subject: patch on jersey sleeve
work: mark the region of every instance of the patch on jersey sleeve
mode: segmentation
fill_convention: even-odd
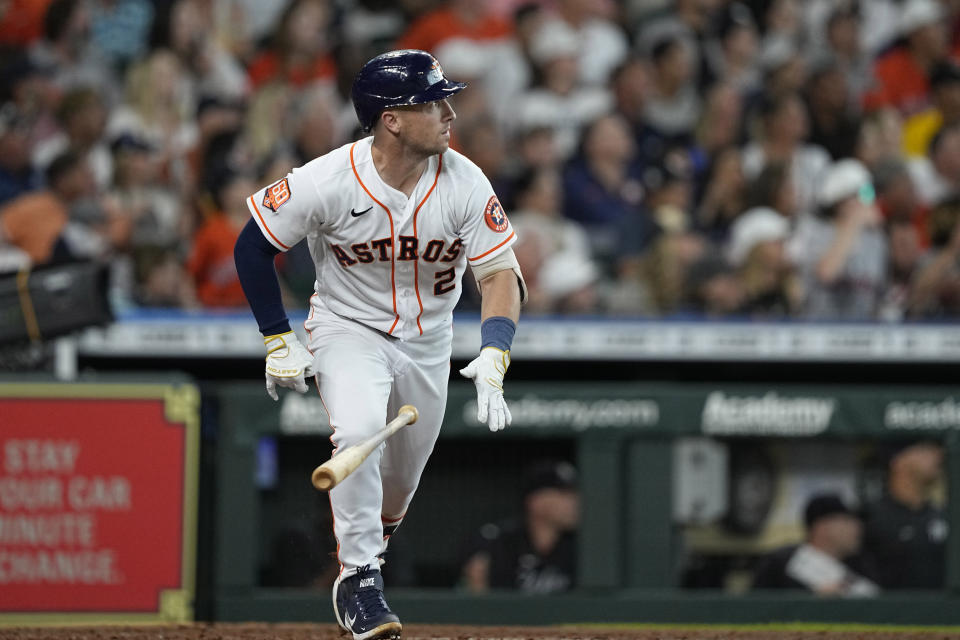
[[[508,227],[508,219],[496,195],[493,195],[487,202],[484,214],[484,218],[486,223],[489,228],[496,232],[504,232]]]
[[[267,188],[261,205],[275,212],[285,203],[291,199],[291,193],[287,179],[285,177]]]

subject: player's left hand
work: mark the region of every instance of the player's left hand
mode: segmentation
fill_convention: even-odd
[[[477,390],[478,400],[477,420],[482,423],[486,422],[490,430],[494,432],[503,429],[512,422],[512,417],[504,399],[503,390],[503,379],[510,362],[510,352],[501,350],[494,347],[487,347],[482,349],[479,355],[464,368],[460,370],[460,375],[473,380]]]
[[[274,400],[278,400],[277,385],[294,389],[302,394],[309,390],[305,378],[314,377],[316,373],[313,362],[313,357],[299,341],[293,331],[265,337],[264,341],[267,351],[265,373],[267,394]]]

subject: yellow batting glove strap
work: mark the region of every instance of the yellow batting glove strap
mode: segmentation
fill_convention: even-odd
[[[500,354],[499,359],[503,369],[500,373],[504,375],[511,362],[510,350],[504,351],[495,347],[489,346],[481,350],[491,350]],[[497,367],[499,372],[499,365],[498,367]]]
[[[287,346],[286,336],[295,335],[292,330],[284,333],[272,335],[264,337],[264,343],[267,350],[268,356],[281,349]]]

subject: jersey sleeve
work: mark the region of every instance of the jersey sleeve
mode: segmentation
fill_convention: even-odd
[[[469,265],[478,265],[492,259],[510,247],[516,240],[516,234],[488,180],[484,176],[465,200],[465,217],[459,235],[464,245]]]
[[[247,205],[254,220],[267,240],[280,251],[286,251],[306,236],[311,226],[319,220],[319,199],[317,189],[306,170],[299,168],[294,170],[285,177],[259,190],[247,198]]]

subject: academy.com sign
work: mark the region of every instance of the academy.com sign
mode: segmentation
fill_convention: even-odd
[[[714,435],[812,436],[822,433],[828,428],[836,406],[836,399],[828,397],[784,397],[772,391],[763,395],[735,396],[719,391],[713,391],[706,398],[701,418],[703,433]]]
[[[941,401],[897,401],[888,403],[885,408],[884,415],[884,426],[889,429],[902,430],[943,430],[960,428],[960,404],[951,396]]]
[[[508,401],[508,406],[512,416],[511,428],[571,428],[579,431],[591,428],[610,428],[653,427],[659,422],[660,414],[659,404],[655,400],[643,399],[606,399],[588,400],[566,399],[559,400],[542,398],[534,395],[525,395],[521,399]],[[466,424],[477,427],[477,402],[473,400],[463,404],[463,419]]]

